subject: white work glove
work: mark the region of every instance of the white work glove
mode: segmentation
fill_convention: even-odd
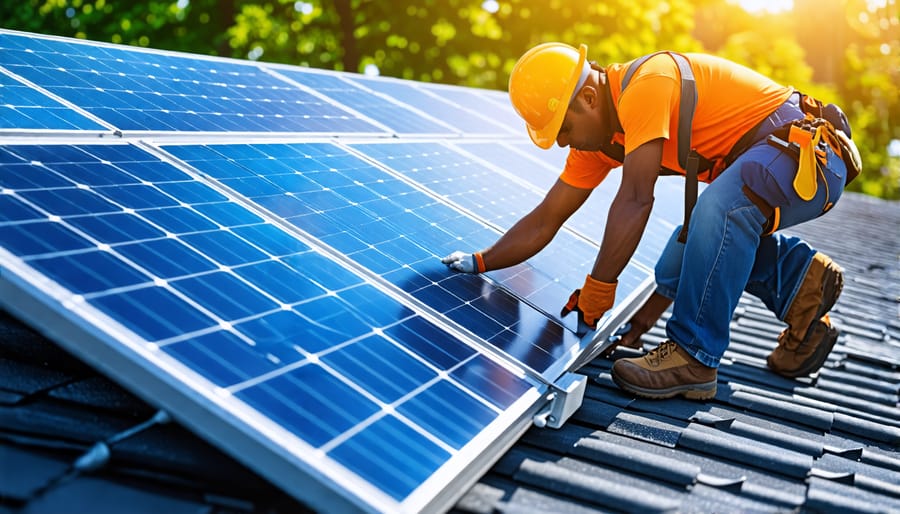
[[[456,251],[441,259],[441,262],[446,265],[451,269],[458,272],[467,273],[477,273],[484,270],[479,268],[479,261],[476,257],[476,254],[459,251]]]

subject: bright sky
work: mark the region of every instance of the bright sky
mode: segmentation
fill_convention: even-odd
[[[793,9],[793,0],[737,0],[738,4],[747,11],[753,13],[759,13],[765,11],[772,13],[775,13]]]

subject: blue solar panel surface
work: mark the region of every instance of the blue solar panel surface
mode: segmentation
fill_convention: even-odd
[[[542,192],[547,190],[558,178],[564,166],[568,150],[556,148],[544,152],[528,142],[502,144],[478,142],[459,142],[453,144],[477,158],[486,162]],[[635,276],[646,276],[643,270],[652,269],[659,255],[680,221],[683,208],[683,181],[677,177],[660,177],[657,182],[653,210],[640,244],[634,255],[632,263],[637,265]],[[606,216],[621,179],[621,170],[613,170],[580,209],[565,224],[578,234],[599,244],[605,229]]]
[[[410,143],[378,143],[353,145],[354,148],[375,159],[425,188],[431,190],[461,208],[505,231],[540,202],[543,193],[519,180],[518,175],[535,173],[543,176],[546,171],[532,167],[509,174],[502,188],[497,188],[498,172],[444,145],[414,142]],[[599,247],[599,237],[603,235],[601,225],[597,241],[591,241],[562,230],[545,249],[528,261],[530,265],[527,269],[511,268],[489,272],[487,276],[496,277],[500,283],[507,284],[519,295],[548,313],[555,313],[556,319],[563,302],[574,289],[581,287],[586,274],[590,272]],[[639,286],[648,276],[646,269],[630,265],[620,277],[619,300]],[[473,248],[488,247],[463,239],[463,244]],[[497,147],[497,151],[504,152],[504,157],[512,152],[504,147]],[[574,320],[562,319],[566,323],[572,323],[574,329]],[[596,213],[585,213],[586,216],[597,217]]]
[[[63,105],[44,94],[0,72],[0,131],[11,129],[19,129],[34,130],[39,129],[62,130],[107,130],[103,126],[72,109]]]
[[[324,510],[349,506],[393,512],[447,507],[454,495],[446,492],[500,455],[501,442],[523,431],[551,382],[576,361],[586,342],[574,333],[575,317],[559,318],[559,308],[592,267],[612,191],[595,195],[546,249],[524,264],[480,275],[452,274],[438,259],[452,251],[485,249],[537,203],[558,175],[562,151],[535,153],[504,93],[137,49],[0,30],[0,138],[26,130],[32,139],[0,140],[0,286],[40,299],[58,321],[80,316],[77,327],[98,344],[84,355],[89,360],[121,359],[139,378],[114,366],[108,370],[129,387],[177,395],[170,408],[210,438],[302,500]],[[652,232],[620,279],[618,304],[646,283],[654,254],[669,235]],[[113,130],[120,142],[75,144],[59,132]],[[298,479],[284,477],[285,464],[300,472]],[[79,114],[79,109],[103,121],[109,128]],[[668,213],[675,200],[656,201]]]
[[[422,87],[406,81],[355,77],[348,80],[395,99],[400,99],[403,103],[416,109],[423,114],[437,119],[467,136],[495,134],[508,134],[507,128],[480,114],[480,110],[486,107],[490,108],[490,102],[474,91],[457,92],[455,88]]]
[[[462,343],[349,270],[169,164],[132,145],[33,146],[19,145],[0,147],[4,213],[14,213],[0,222],[0,245],[169,356],[289,430],[294,435],[384,490],[399,502],[533,386]],[[161,223],[159,214],[173,208],[192,213],[181,228]],[[358,449],[373,446],[384,451],[373,463]],[[397,455],[417,455],[413,466]],[[453,424],[443,421],[452,412]]]
[[[0,50],[4,67],[124,131],[159,131],[379,133],[383,130],[321,98],[285,82],[250,64],[155,53],[118,47],[93,45],[66,40],[34,38],[16,34],[0,33]]]
[[[520,268],[516,278],[498,286],[479,277],[450,274],[438,259],[463,244],[481,248],[490,244],[500,235],[496,230],[467,216],[449,205],[441,198],[418,189],[388,172],[333,144],[286,144],[164,146],[165,150],[335,249],[538,372],[544,372],[580,341],[572,332],[554,324],[544,324],[544,331],[536,329],[547,316],[518,298],[541,299],[534,289],[552,287],[556,295],[543,305],[558,311],[558,300],[579,285],[574,282],[560,286],[553,279],[528,266],[530,276]]]
[[[346,80],[338,75],[292,70],[284,70],[278,69],[279,73],[288,78],[326,95],[342,105],[346,106],[390,128],[391,131],[402,134],[455,134],[454,129],[438,120],[412,110],[396,99],[373,93],[360,87],[350,80]]]

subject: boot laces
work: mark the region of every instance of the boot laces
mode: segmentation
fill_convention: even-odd
[[[652,367],[658,367],[662,361],[663,361],[671,355],[674,354],[677,348],[677,344],[668,340],[661,343],[654,349],[649,352],[644,358],[647,363]]]

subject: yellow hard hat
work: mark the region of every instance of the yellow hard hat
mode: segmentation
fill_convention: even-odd
[[[577,49],[567,44],[551,42],[538,45],[527,51],[516,63],[511,73],[509,83],[509,95],[514,108],[525,121],[528,133],[534,143],[544,149],[550,149],[557,137],[569,104],[588,76],[591,69],[586,59],[587,47],[583,44]]]

